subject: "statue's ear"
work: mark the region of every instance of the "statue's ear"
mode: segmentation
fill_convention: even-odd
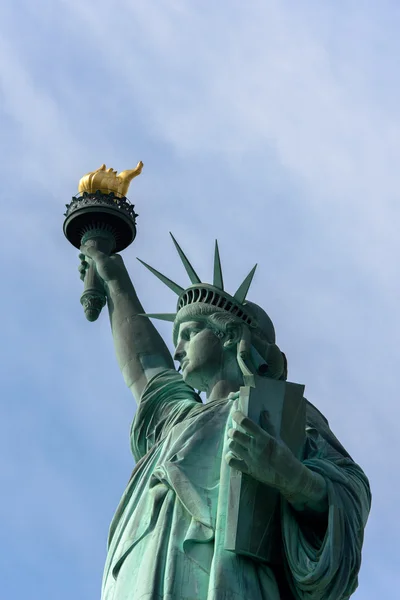
[[[228,325],[227,330],[225,336],[225,340],[223,345],[225,349],[236,349],[236,348],[242,337],[242,333],[243,327],[240,323],[235,323]]]

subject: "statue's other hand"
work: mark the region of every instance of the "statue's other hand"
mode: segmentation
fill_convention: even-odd
[[[266,415],[263,421],[264,428],[258,425],[240,411],[235,411],[232,415],[233,419],[241,429],[232,429],[228,430],[229,444],[229,450],[233,453],[227,457],[227,461],[230,466],[238,469],[269,485],[277,488],[283,492],[291,491],[292,484],[297,481],[304,468],[301,462],[297,459],[286,445],[275,437],[275,433]]]
[[[225,458],[229,466],[249,475],[261,482],[276,488],[285,496],[287,500],[300,506],[307,506],[319,512],[323,512],[327,505],[326,485],[322,476],[312,471],[296,458],[289,448],[280,440],[275,437],[275,431],[265,410],[262,416],[262,428],[239,410],[235,410],[232,415],[233,419],[242,430],[233,428],[228,430],[228,446],[229,450]]]
[[[80,248],[81,252],[79,258],[81,262],[78,268],[80,274],[80,278],[84,281],[86,272],[89,267],[88,257],[95,263],[96,269],[98,274],[104,282],[109,283],[112,281],[118,281],[122,278],[127,276],[127,272],[121,256],[116,254],[109,256],[92,246],[84,245]]]
[[[226,458],[229,465],[250,475],[259,481],[278,488],[282,491],[288,486],[290,481],[296,480],[297,472],[303,468],[301,464],[287,447],[275,437],[272,427],[261,427],[240,411],[235,411],[232,415],[233,420],[239,425],[242,431],[238,429],[229,429],[228,434],[229,440],[228,445],[230,452]]]

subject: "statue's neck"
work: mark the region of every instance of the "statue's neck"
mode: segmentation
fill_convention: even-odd
[[[230,393],[239,391],[240,386],[243,385],[243,381],[241,382],[234,382],[231,380],[221,379],[217,381],[210,391],[206,393],[206,403],[211,402],[220,399],[227,398]]]
[[[221,363],[216,368],[212,376],[204,381],[205,386],[203,388],[206,394],[206,403],[227,398],[229,394],[239,391],[240,387],[244,385],[243,375],[240,369],[236,356],[236,352],[223,352],[221,356]]]

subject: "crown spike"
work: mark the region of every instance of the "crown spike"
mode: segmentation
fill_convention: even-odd
[[[138,315],[139,316],[147,317],[165,321],[174,322],[176,318],[176,313],[161,313],[147,314],[143,313]]]
[[[182,262],[189,277],[192,283],[193,284],[197,284],[202,282],[194,270],[192,266],[186,256],[177,242],[171,232],[170,233],[170,234],[177,250]]]
[[[241,304],[243,303],[245,299],[253,278],[257,265],[257,263],[246,277],[235,293],[234,298]]]
[[[222,290],[224,290],[223,282],[223,278],[220,258],[218,244],[217,239],[215,242],[214,265],[213,285],[218,288]]]
[[[184,293],[184,288],[183,288],[168,278],[152,267],[140,259],[138,258],[136,259],[142,264],[164,283],[166,285],[179,296],[183,291]]]

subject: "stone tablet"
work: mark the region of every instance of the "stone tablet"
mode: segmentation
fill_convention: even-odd
[[[249,556],[255,559],[272,563],[281,563],[281,538],[279,513],[280,505],[280,495],[278,490],[258,482],[250,476],[232,468],[230,475],[225,548],[236,553]],[[268,411],[270,421],[275,430],[277,438],[282,440],[292,451],[301,460],[305,439],[306,413],[306,402],[303,396],[304,385],[264,378],[256,376],[256,387],[245,386],[240,388],[239,410],[258,424],[262,411]]]

